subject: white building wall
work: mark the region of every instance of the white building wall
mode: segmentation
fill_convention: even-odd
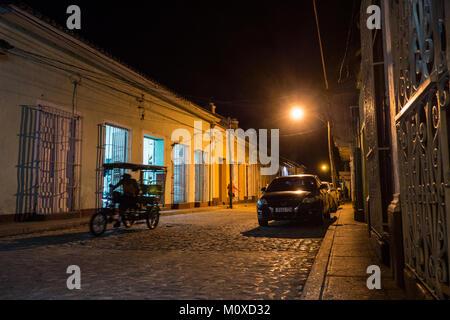
[[[97,126],[102,123],[114,124],[130,129],[131,139],[131,162],[142,163],[142,151],[143,135],[147,134],[164,139],[165,163],[168,169],[165,198],[167,203],[172,199],[171,192],[171,135],[174,130],[181,128],[187,129],[193,138],[194,120],[203,120],[204,129],[208,129],[210,124],[202,117],[210,117],[193,108],[193,112],[186,111],[159,98],[107,75],[103,71],[93,67],[91,63],[101,66],[130,79],[145,84],[144,80],[108,58],[98,57],[97,54],[64,39],[52,31],[44,30],[33,22],[28,22],[11,13],[0,15],[0,38],[17,48],[33,52],[51,59],[55,59],[78,66],[84,70],[69,67],[53,61],[50,63],[67,70],[62,70],[15,55],[14,51],[0,56],[0,151],[2,149],[0,179],[0,214],[15,214],[17,183],[18,136],[20,124],[20,105],[34,105],[44,101],[70,111],[72,107],[72,99],[74,87],[72,80],[82,78],[76,93],[76,111],[82,118],[81,197],[81,209],[89,209],[95,207],[97,135]],[[195,186],[194,164],[189,166],[188,185],[188,201],[193,203]],[[145,119],[141,120],[139,105],[145,106]],[[145,100],[152,100],[139,103],[136,98],[144,94]],[[99,85],[97,81],[107,85]],[[28,31],[19,30],[23,27]],[[196,113],[203,114],[200,118]],[[193,160],[193,147],[191,152]]]
[[[194,203],[195,199],[194,130],[194,121],[202,121],[203,130],[210,130],[210,123],[219,122],[219,118],[183,100],[96,50],[54,28],[19,10],[7,13],[0,14],[0,39],[7,41],[17,49],[0,56],[0,149],[2,153],[0,160],[0,214],[14,214],[16,207],[18,149],[21,105],[50,105],[71,112],[74,92],[74,80],[79,81],[75,97],[75,112],[82,118],[81,167],[81,201],[78,209],[90,209],[95,207],[98,131],[98,124],[110,124],[130,129],[130,162],[142,163],[144,134],[164,140],[164,160],[167,171],[165,198],[167,205],[172,202],[172,133],[177,129],[186,129],[192,138],[181,142],[190,144],[191,163],[188,167],[187,182],[188,186],[187,203]],[[217,164],[218,158],[228,158],[226,140],[219,141],[212,150],[212,158],[215,162],[211,167],[211,178],[205,185],[211,192],[211,200],[216,199],[225,193],[230,178],[227,163],[225,169]],[[258,165],[250,165],[249,170],[248,196],[259,196],[262,180]],[[239,174],[237,164],[235,170],[236,184],[238,188],[245,187],[245,168],[242,164],[244,174]],[[215,126],[225,138],[225,128]],[[203,150],[209,145],[210,141],[202,141]],[[244,189],[240,194],[242,201],[246,191]],[[142,120],[142,112],[139,106],[146,110]],[[236,143],[246,143],[236,141],[233,150],[237,149]],[[34,56],[19,50],[31,52]],[[210,191],[204,191],[209,197]]]

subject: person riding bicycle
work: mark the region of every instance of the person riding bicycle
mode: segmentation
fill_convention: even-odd
[[[121,186],[122,186],[123,192],[115,199],[119,204],[119,215],[118,220],[113,227],[119,227],[121,222],[121,214],[129,208],[133,208],[136,204],[136,200],[139,193],[139,188],[138,184],[136,180],[132,178],[130,174],[124,174],[119,182],[115,185],[110,185],[111,189],[114,190]]]

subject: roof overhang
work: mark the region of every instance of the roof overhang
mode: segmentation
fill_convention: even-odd
[[[6,5],[0,5],[0,18],[20,25],[20,27],[26,29],[27,25],[32,26],[40,31],[40,37],[46,37],[56,45],[65,51],[72,51],[77,58],[87,58],[93,61],[97,67],[110,69],[119,74],[126,79],[139,84],[138,90],[147,91],[147,93],[179,109],[189,112],[210,123],[219,123],[220,117],[173,92],[158,83],[119,61],[115,58],[99,48],[95,48],[92,44],[88,44],[87,41],[76,35],[68,33],[54,23],[47,22],[35,16],[31,8],[21,8],[11,3]],[[74,53],[74,47],[79,50]],[[8,16],[15,17],[12,19]]]

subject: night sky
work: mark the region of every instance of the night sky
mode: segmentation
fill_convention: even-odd
[[[280,1],[212,1],[207,2],[189,1],[128,1],[114,2],[69,0],[51,1],[29,1],[23,2],[64,26],[67,18],[66,9],[71,4],[79,5],[82,12],[82,30],[77,32],[87,39],[163,85],[203,107],[208,108],[209,101],[214,101],[220,114],[238,118],[241,128],[280,128],[280,155],[304,164],[314,173],[322,162],[328,163],[327,138],[326,128],[314,117],[306,115],[303,121],[295,123],[286,116],[293,105],[300,105],[309,113],[316,114],[322,110],[320,93],[325,91],[312,0]],[[350,23],[356,25],[359,0],[317,0],[318,10],[330,88],[336,88],[340,64],[344,56]],[[351,44],[358,40],[357,29],[351,36]],[[290,136],[302,131],[302,135]]]

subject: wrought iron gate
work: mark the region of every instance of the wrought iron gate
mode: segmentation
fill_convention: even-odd
[[[127,162],[130,154],[129,143],[129,130],[121,127],[105,124],[98,124],[97,158],[96,179],[96,209],[101,208],[104,206],[103,200],[109,192],[109,185],[118,183],[125,172],[123,169],[117,169],[111,170],[105,177],[103,170],[103,164],[108,163]]]
[[[450,100],[448,67],[446,57],[448,36],[446,40],[444,0],[406,0],[393,2],[390,9],[392,30],[394,78],[397,104],[397,115],[395,119],[398,134],[401,196],[405,258],[406,267],[437,299],[449,299],[449,257],[448,253],[449,235],[449,220],[448,213],[450,209],[449,169],[448,110]]]
[[[19,139],[19,148],[17,176],[18,188],[16,198],[16,220],[21,221],[52,214],[69,212],[79,208],[80,174],[80,138],[81,124],[80,117],[71,113],[48,107],[38,106],[21,106],[21,117]]]
[[[176,204],[183,203],[187,202],[187,191],[189,163],[188,159],[190,150],[187,146],[180,144],[176,144],[173,146],[172,161],[172,204]]]
[[[202,202],[209,201],[209,180],[210,180],[209,176],[210,166],[204,162],[204,159],[208,157],[208,154],[202,151],[195,151],[195,202]]]

